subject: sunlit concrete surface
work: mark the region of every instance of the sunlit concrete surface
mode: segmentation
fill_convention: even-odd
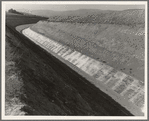
[[[140,81],[124,73],[114,69],[114,68],[107,65],[83,54],[60,43],[50,39],[33,31],[29,28],[22,30],[23,34],[29,38],[35,43],[46,50],[50,53],[59,57],[66,61],[66,65],[68,62],[85,73],[90,77],[94,79],[93,80],[89,81],[99,88],[102,83],[108,90],[111,90],[107,93],[113,98],[113,96],[116,96],[115,100],[117,101],[135,115],[143,115],[144,105],[144,85],[141,84]],[[123,105],[124,101],[128,101],[128,103],[127,104],[131,106],[129,106]]]

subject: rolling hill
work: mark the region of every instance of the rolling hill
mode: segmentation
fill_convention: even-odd
[[[144,81],[144,35],[145,35],[144,31],[145,19],[144,20],[145,15],[144,10],[138,9],[129,9],[131,10],[117,11],[113,11],[91,10],[81,10],[73,11],[61,12],[61,15],[53,16],[53,14],[49,17],[48,21],[41,21],[30,28],[35,31],[60,42],[68,45],[71,47],[76,49],[81,52],[101,61],[106,63],[111,66],[127,74],[135,77],[140,80]]]
[[[89,9],[78,9],[80,10],[70,11],[60,11],[42,10],[32,10],[31,12],[32,14],[42,16],[49,17],[49,21],[56,22],[68,22],[91,23],[112,24],[122,25],[135,26],[139,26],[144,27],[145,21],[144,22],[145,14],[145,10],[143,9],[131,9],[120,11],[105,10]]]

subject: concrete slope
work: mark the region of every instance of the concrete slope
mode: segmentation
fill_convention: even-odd
[[[29,38],[38,45],[43,48],[57,58],[70,67],[78,73],[84,77],[90,82],[100,89],[101,90],[106,93],[128,110],[133,114],[138,116],[143,115],[144,115],[143,111],[144,107],[144,87],[143,83],[135,78],[124,73],[116,70],[110,66],[107,65],[90,57],[83,54],[79,52],[74,49],[72,49],[67,46],[50,39],[40,34],[33,31],[29,28],[24,30],[23,29],[23,34]]]

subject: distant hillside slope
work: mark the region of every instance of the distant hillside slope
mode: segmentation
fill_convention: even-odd
[[[49,17],[49,21],[55,22],[72,22],[95,23],[110,24],[127,25],[131,26],[133,27],[138,25],[144,27],[145,22],[144,17],[145,19],[145,10],[141,9],[131,9],[120,11],[101,10],[91,9],[79,9],[81,10],[69,11],[60,11],[62,12],[47,10],[36,10],[32,11],[32,14]]]
[[[65,12],[58,16],[52,16],[46,21],[41,21],[31,27],[31,29],[48,37],[68,45],[73,48],[78,49],[78,51],[100,60],[117,69],[140,80],[144,81],[144,51],[145,29],[144,31],[145,19],[144,10],[136,9],[131,10],[118,11],[86,10],[82,10]]]

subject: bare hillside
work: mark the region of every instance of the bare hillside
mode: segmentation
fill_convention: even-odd
[[[77,49],[81,52],[93,57],[101,61],[106,63],[115,68],[122,71],[143,81],[144,79],[144,36],[145,14],[145,10],[141,9],[131,9],[120,11],[99,10],[93,9],[89,10],[83,9],[73,11],[68,11],[57,13],[51,12],[51,14],[47,12],[47,16],[50,15],[48,21],[41,21],[30,28],[35,31],[43,34],[48,37],[70,46]]]
[[[144,28],[136,27],[133,28],[128,26],[123,26],[110,24],[106,24],[80,23],[70,23],[64,22],[66,23],[58,22],[53,22],[41,21],[31,27],[33,30],[43,34],[48,37],[70,46],[71,47],[76,49],[81,52],[97,59],[108,64],[115,68],[124,72],[141,80],[144,80]]]

